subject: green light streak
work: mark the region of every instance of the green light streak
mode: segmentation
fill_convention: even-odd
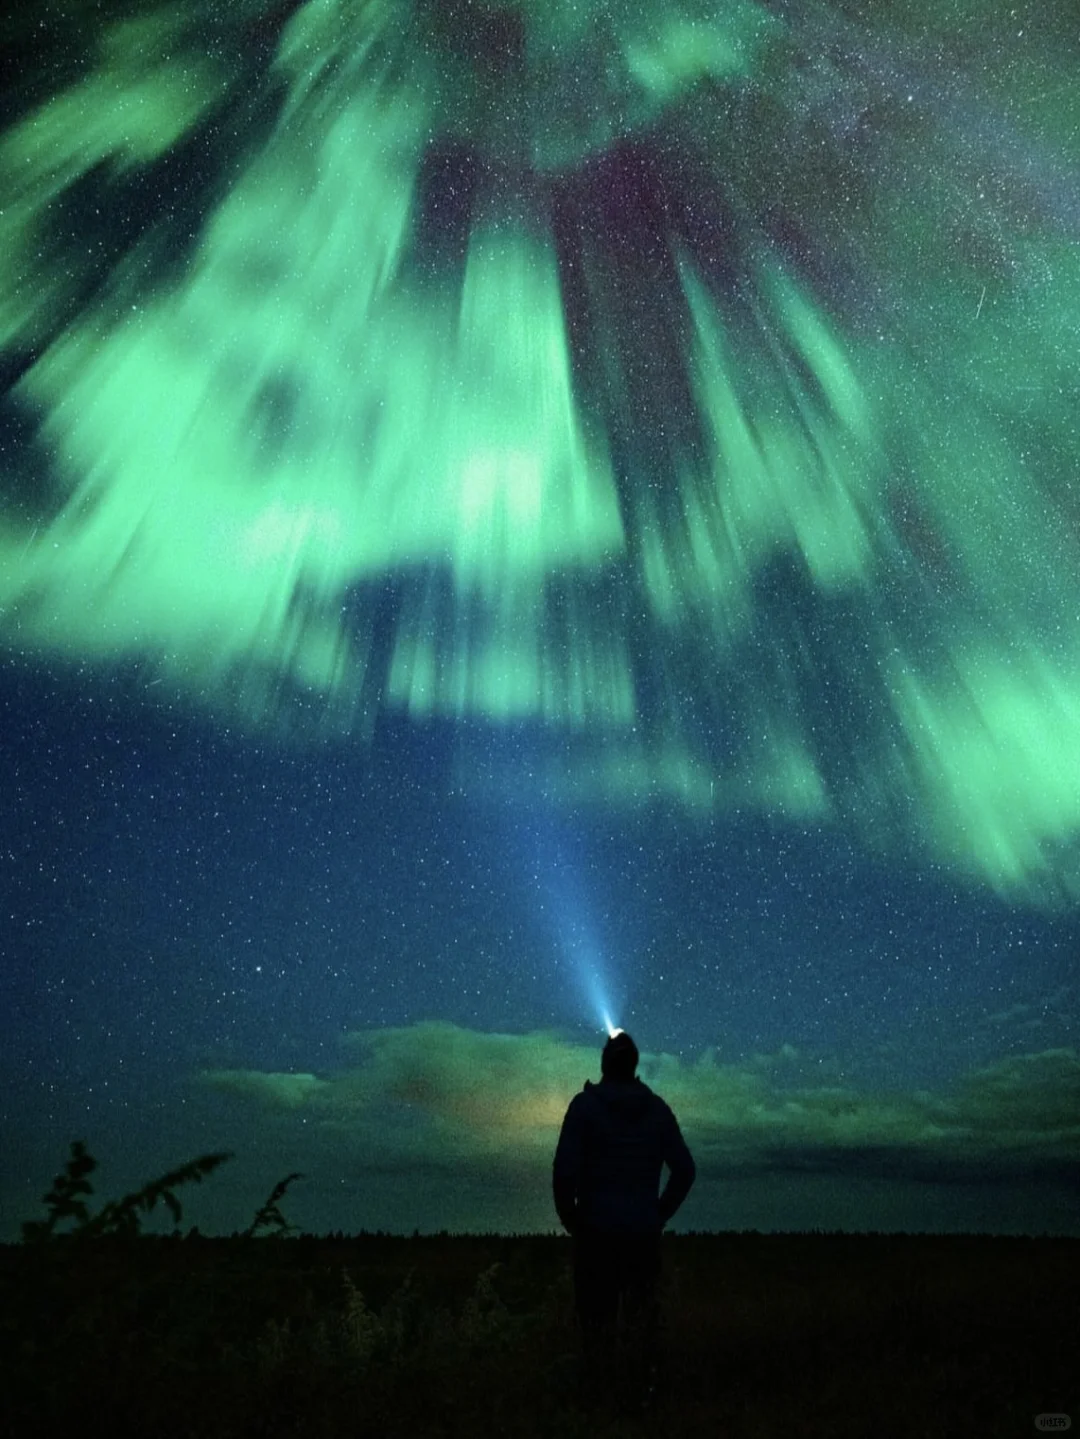
[[[931,108],[882,91],[870,140],[857,84],[830,97],[825,61],[791,67],[807,38],[752,3],[704,7],[473,6],[426,44],[438,16],[410,3],[308,3],[287,21],[270,70],[285,90],[276,122],[222,183],[186,264],[154,287],[139,281],[170,221],[155,218],[94,290],[94,255],[66,237],[71,264],[57,261],[56,217],[79,185],[149,176],[232,97],[238,76],[199,44],[195,20],[165,9],[107,27],[85,75],[23,115],[0,139],[0,347],[28,359],[14,398],[35,420],[47,496],[0,517],[0,638],[15,651],[148,666],[177,691],[269,724],[295,690],[342,715],[385,707],[414,717],[520,724],[580,739],[544,779],[578,800],[629,804],[664,796],[705,817],[737,807],[851,824],[885,847],[903,825],[926,852],[1007,892],[1080,894],[1078,748],[1076,335],[1080,329],[1080,250],[1050,212],[1068,194],[991,183]],[[1075,158],[1076,98],[1047,102],[1063,72],[1045,26],[1017,69],[1028,107],[1017,134]],[[461,209],[462,247],[444,273],[424,273],[416,242],[421,202]],[[566,193],[591,180],[614,187],[607,235],[568,231]],[[476,193],[424,195],[425,166],[440,144],[466,150]],[[686,173],[722,199],[716,223],[682,204]],[[794,260],[776,212],[788,212],[813,263]],[[381,639],[367,621],[383,600],[391,618]],[[863,168],[844,125],[874,152]],[[641,154],[664,181],[643,189]],[[867,303],[846,304],[851,271]]]

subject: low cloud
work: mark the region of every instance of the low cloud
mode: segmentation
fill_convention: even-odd
[[[274,1108],[296,1109],[307,1103],[322,1090],[332,1087],[328,1082],[308,1073],[281,1073],[239,1070],[204,1071],[202,1078],[207,1084],[223,1091],[266,1101]]]
[[[674,1108],[704,1178],[801,1173],[942,1183],[1035,1180],[1080,1186],[1080,1056],[1070,1047],[1011,1057],[972,1071],[949,1089],[881,1092],[838,1083],[800,1083],[798,1052],[786,1045],[774,1056],[755,1055],[747,1063],[725,1064],[710,1050],[692,1063],[667,1054],[643,1054],[639,1074]],[[596,1050],[545,1032],[516,1035],[476,1032],[440,1022],[349,1035],[345,1046],[356,1062],[322,1076],[237,1070],[206,1071],[202,1083],[274,1113],[299,1119],[325,1135],[363,1172],[456,1171],[506,1180],[523,1172],[533,1176],[549,1165],[566,1105],[587,1078],[597,1076]]]

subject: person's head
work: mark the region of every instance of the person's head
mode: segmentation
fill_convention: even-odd
[[[639,1051],[631,1036],[624,1031],[619,1031],[605,1043],[601,1058],[601,1071],[604,1078],[616,1080],[630,1080],[634,1078],[639,1059]]]

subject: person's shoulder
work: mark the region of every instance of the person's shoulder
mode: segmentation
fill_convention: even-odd
[[[646,1104],[653,1112],[661,1112],[667,1110],[668,1106],[661,1096],[639,1077],[634,1076],[632,1092],[636,1097],[639,1104]]]
[[[674,1113],[667,1101],[655,1091],[643,1084],[642,1085],[649,1097],[650,1103],[656,1113],[664,1117],[674,1119]]]

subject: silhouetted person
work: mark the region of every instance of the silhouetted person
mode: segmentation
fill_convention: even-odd
[[[685,1199],[697,1171],[670,1106],[635,1076],[640,1053],[630,1036],[621,1031],[607,1041],[601,1057],[601,1083],[586,1082],[583,1091],[572,1099],[564,1119],[553,1163],[554,1202],[561,1222],[573,1237],[575,1302],[588,1358],[613,1339],[621,1305],[624,1320],[649,1352],[655,1347],[661,1231]],[[665,1163],[671,1172],[661,1195],[660,1180]]]

